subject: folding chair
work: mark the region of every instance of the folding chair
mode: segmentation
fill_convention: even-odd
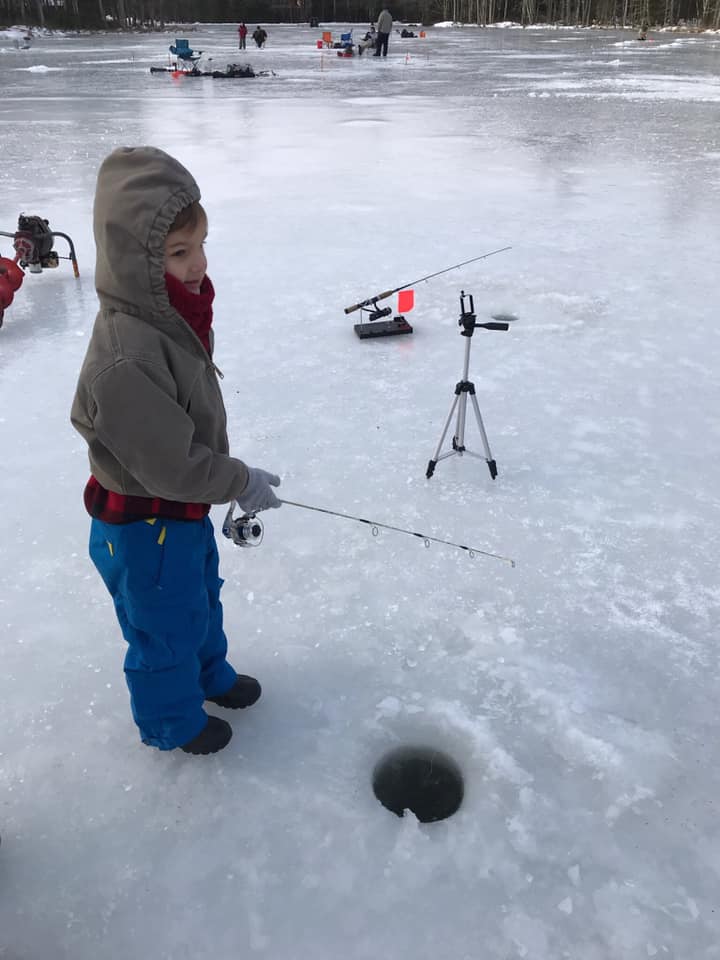
[[[180,61],[181,65],[194,64],[202,56],[202,51],[195,51],[190,48],[188,39],[176,38],[174,45],[170,45],[169,49],[172,54]]]

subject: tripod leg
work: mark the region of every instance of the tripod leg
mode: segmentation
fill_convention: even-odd
[[[471,398],[479,429],[481,434],[482,441],[491,478],[495,479],[497,475],[497,470],[496,463],[492,456],[489,445],[487,435],[485,430],[476,395],[472,391]]]
[[[464,444],[465,436],[466,417],[467,407],[467,392],[463,389],[459,397],[458,416],[456,430],[453,439],[453,449],[460,454],[466,449]],[[460,382],[459,387],[465,387],[464,383]]]
[[[431,478],[440,456],[440,452],[449,428],[450,424],[458,403],[459,395],[456,393],[436,450],[433,459],[429,460],[426,472],[426,478]]]

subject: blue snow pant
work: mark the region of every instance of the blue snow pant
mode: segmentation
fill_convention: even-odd
[[[181,746],[199,734],[208,722],[202,705],[206,698],[224,695],[233,685],[237,674],[226,660],[227,641],[223,631],[218,552],[212,525],[208,517],[199,522],[156,518],[123,524],[109,524],[93,518],[90,539],[90,555],[113,598],[116,614],[128,646],[124,667],[131,698],[132,712],[143,742],[165,751]]]

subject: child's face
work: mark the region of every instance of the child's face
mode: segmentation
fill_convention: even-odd
[[[207,236],[207,222],[203,219],[194,227],[190,226],[168,233],[165,243],[165,271],[179,280],[193,293],[199,293],[201,284],[207,270],[207,261],[204,249],[204,243]]]

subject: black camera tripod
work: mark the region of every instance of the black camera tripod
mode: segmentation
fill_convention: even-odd
[[[508,331],[510,322],[517,318],[509,315],[496,315],[491,322],[478,323],[475,316],[473,296],[467,294],[470,309],[466,311],[465,292],[461,290],[460,299],[461,312],[458,324],[463,328],[460,335],[466,338],[464,362],[462,380],[456,384],[454,400],[433,459],[428,462],[426,478],[431,478],[438,462],[451,456],[467,454],[482,459],[480,455],[467,449],[465,445],[465,431],[468,394],[471,400],[484,447],[485,457],[492,479],[496,478],[497,472],[496,462],[492,456],[475,392],[475,384],[468,379],[469,371],[471,340],[476,328]],[[457,407],[457,419],[451,450],[443,454],[440,453]]]

